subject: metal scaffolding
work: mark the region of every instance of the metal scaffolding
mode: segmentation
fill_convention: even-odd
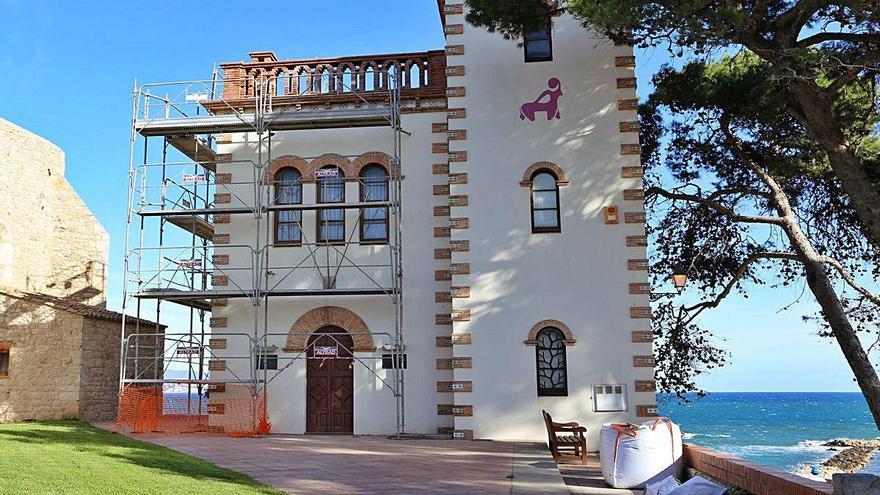
[[[224,79],[215,72],[212,80],[136,85],[133,90],[130,148],[129,192],[126,222],[120,396],[131,386],[185,386],[187,397],[194,397],[194,414],[206,414],[201,398],[213,387],[232,383],[248,386],[255,411],[259,400],[265,401],[267,385],[296,361],[316,358],[308,353],[314,343],[292,356],[279,356],[278,370],[258,369],[257,361],[266,357],[272,339],[300,335],[269,328],[270,297],[389,297],[393,311],[393,329],[369,334],[386,355],[391,354],[394,363],[402,363],[404,346],[403,317],[401,181],[401,100],[400,69],[384,68],[378,78],[385,86],[367,90],[351,81],[350,74],[325,72],[292,95],[281,75],[259,73],[240,79]],[[294,204],[277,201],[265,173],[273,159],[272,136],[277,131],[387,126],[392,134],[386,198],[376,201],[364,197],[357,202]],[[300,229],[302,258],[298,263],[275,261],[271,255],[278,247],[274,240],[272,216],[287,211],[360,210],[359,223],[366,208],[387,208],[387,262],[363,264],[350,254],[357,246],[358,223],[341,243],[307,238],[300,214],[291,215]],[[253,327],[224,333],[211,332],[209,313],[220,301],[244,297],[253,309]],[[365,366],[395,398],[397,434],[405,431],[404,370],[395,364],[383,378],[368,363],[383,356],[357,356],[348,348],[349,359]],[[219,133],[245,133],[256,138],[252,146],[255,160],[231,160],[217,153],[215,134]],[[215,243],[215,220],[231,216],[251,222],[228,242]],[[247,360],[249,373],[212,378],[211,360]],[[357,102],[353,105],[301,105],[303,98],[314,98],[322,86]],[[158,323],[169,302],[175,304],[188,320],[188,327],[165,331]],[[209,341],[219,339],[247,339],[247,354],[216,353]],[[244,98],[224,99],[224,86],[248,87]],[[171,366],[187,368],[186,377],[168,375]],[[171,149],[181,152],[188,160],[168,160]],[[341,334],[322,334],[341,344]],[[337,280],[344,273],[348,282],[338,287]],[[153,319],[157,325],[146,327],[146,319]],[[362,182],[361,177],[343,180]]]

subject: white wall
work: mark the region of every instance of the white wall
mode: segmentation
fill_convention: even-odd
[[[635,119],[635,112],[618,112],[616,100],[635,97],[633,90],[617,90],[616,77],[627,77],[626,71],[614,67],[614,56],[631,55],[630,48],[616,46],[587,31],[568,15],[553,19],[553,62],[524,63],[522,47],[467,24],[462,35],[448,35],[447,44],[464,44],[464,55],[447,57],[450,65],[465,65],[465,77],[449,77],[448,86],[466,86],[466,97],[449,99],[449,108],[466,108],[467,119],[450,120],[450,129],[467,128],[467,142],[450,141],[450,151],[468,151],[468,163],[451,165],[451,172],[468,172],[468,185],[452,187],[451,194],[469,194],[469,207],[452,209],[451,217],[469,217],[469,229],[455,232],[453,238],[470,239],[470,253],[454,253],[453,262],[470,262],[470,275],[453,277],[453,285],[471,285],[471,298],[456,301],[455,309],[468,308],[472,311],[471,322],[456,322],[454,332],[472,332],[472,346],[455,346],[456,355],[473,357],[473,369],[455,371],[455,380],[473,380],[474,393],[455,394],[455,404],[473,404],[474,417],[456,417],[456,429],[473,429],[475,438],[543,440],[546,436],[539,411],[546,408],[559,421],[578,421],[590,427],[590,445],[595,448],[601,422],[635,420],[635,404],[654,404],[653,394],[634,394],[634,379],[652,379],[652,369],[633,368],[633,354],[650,354],[650,345],[631,343],[631,331],[649,329],[647,320],[630,320],[629,306],[648,306],[647,296],[629,296],[628,282],[645,282],[645,273],[627,271],[627,259],[645,257],[644,248],[626,248],[625,236],[644,234],[642,225],[604,225],[603,207],[616,204],[622,211],[642,211],[641,202],[624,201],[622,190],[642,187],[639,179],[621,179],[621,166],[639,165],[638,156],[619,156],[620,143],[636,143],[638,136],[619,134],[618,122]],[[578,343],[567,348],[569,393],[567,397],[536,397],[535,348],[523,344],[532,325],[544,319],[558,319],[570,327]],[[562,167],[571,183],[560,190],[562,233],[531,234],[529,189],[518,185],[526,168],[538,161],[550,161]],[[542,112],[534,122],[519,119],[520,104],[534,100],[546,87],[551,76],[560,79],[564,95],[559,100],[561,119],[548,121]],[[623,413],[592,413],[591,385],[620,382],[629,388],[630,411]],[[464,23],[464,15],[447,16],[447,24]]]
[[[412,134],[403,136],[401,158],[405,226],[403,238],[404,294],[404,335],[408,360],[406,396],[407,430],[416,432],[435,433],[438,426],[435,359],[434,318],[433,201],[431,191],[431,123],[444,121],[444,113],[409,113],[403,116],[404,129]],[[394,333],[393,312],[390,296],[307,297],[274,297],[268,306],[268,333],[277,334],[270,341],[279,347],[279,369],[298,355],[282,351],[286,334],[297,319],[310,309],[322,306],[339,306],[349,309],[363,319],[370,331]],[[391,152],[392,135],[388,127],[276,132],[272,142],[273,157],[292,155],[307,158],[325,154],[358,155],[371,151]],[[395,403],[392,393],[362,364],[355,364],[354,429],[357,434],[389,434],[395,430]],[[274,433],[301,433],[305,431],[305,361],[298,360],[270,383],[268,398],[268,414]],[[253,332],[253,309],[245,299],[231,299],[228,307],[214,310],[215,315],[228,317],[227,328],[215,328],[213,332]],[[257,233],[255,220],[247,215],[233,215],[229,225],[216,225],[217,233],[231,233],[231,244],[254,244]],[[249,283],[250,272],[230,268],[249,266],[247,249],[216,246],[216,253],[230,255],[229,277],[245,288]],[[233,160],[258,160],[252,135],[233,135],[233,143],[220,146],[219,152],[232,154]],[[321,286],[313,263],[307,260],[302,269],[280,282],[281,288],[316,288]],[[388,246],[351,246],[347,254],[358,263],[389,263]],[[307,256],[306,247],[275,247],[270,252],[271,267],[293,266]],[[351,267],[341,273],[336,287],[372,287],[371,282]],[[233,173],[233,182],[247,183],[253,179],[249,166],[222,163],[217,171]],[[305,240],[313,242],[315,237],[315,212],[303,212]],[[375,353],[356,353],[381,377],[385,374],[380,361],[368,359],[382,356],[380,351]],[[247,355],[246,339],[230,339],[226,355]],[[358,184],[350,181],[346,186],[346,201],[358,201]],[[355,229],[358,210],[348,210],[346,217],[347,236]],[[369,270],[385,287],[390,283],[387,268]],[[304,203],[315,203],[315,185],[304,184]],[[240,197],[249,197],[249,185],[241,184],[228,187]],[[230,359],[228,365],[247,377],[247,365]],[[275,274],[269,285],[284,278],[288,270],[272,268]],[[373,344],[391,343],[376,336]]]

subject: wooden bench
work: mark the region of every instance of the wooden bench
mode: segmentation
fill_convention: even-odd
[[[542,412],[548,435],[548,442],[551,453],[556,463],[563,461],[574,461],[586,465],[587,461],[586,439],[585,436],[587,429],[575,422],[563,423],[557,423],[553,421],[550,414],[543,410]],[[557,433],[563,433],[561,436]]]

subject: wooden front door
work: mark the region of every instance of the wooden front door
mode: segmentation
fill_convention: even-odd
[[[309,341],[307,367],[307,433],[353,433],[353,372],[354,362],[352,356],[353,340],[343,329],[336,327],[324,327],[315,332]],[[316,348],[332,348],[337,347],[337,357],[329,357],[316,356]],[[322,335],[328,333],[345,334],[336,336]]]

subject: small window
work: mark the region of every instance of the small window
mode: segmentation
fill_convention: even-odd
[[[560,224],[559,193],[558,189],[557,178],[548,171],[539,171],[532,178],[531,190],[532,228],[532,233],[552,233],[561,231]]]
[[[366,202],[388,201],[388,174],[384,167],[376,164],[372,164],[363,168],[360,174],[360,201]],[[379,207],[377,208],[365,208],[361,210],[361,241],[369,243],[383,243],[388,241],[389,237],[388,233],[389,227],[388,219],[389,211],[387,207]]]
[[[562,331],[554,327],[546,327],[539,331],[536,337],[537,343],[536,348],[537,392],[538,396],[567,396],[567,379],[565,338]]]
[[[383,354],[382,359],[382,369],[407,369],[407,358],[406,354],[401,354],[397,355],[393,354]],[[400,361],[399,365],[397,361]]]
[[[525,35],[524,40],[524,50],[525,62],[531,62],[552,61],[552,23],[548,20],[544,28]]]
[[[293,168],[283,168],[275,176],[275,205],[302,204],[302,178],[300,172]],[[299,245],[302,239],[301,224],[301,211],[279,210],[275,216],[275,244],[290,244]]]
[[[329,166],[320,169],[317,179],[317,203],[343,203],[345,195],[344,171],[335,166]],[[340,243],[344,242],[345,228],[345,209],[318,209],[317,238],[319,242]]]
[[[8,344],[0,344],[0,377],[8,377],[9,373],[10,347]]]
[[[278,355],[258,354],[257,356],[256,369],[261,370],[278,370]]]

